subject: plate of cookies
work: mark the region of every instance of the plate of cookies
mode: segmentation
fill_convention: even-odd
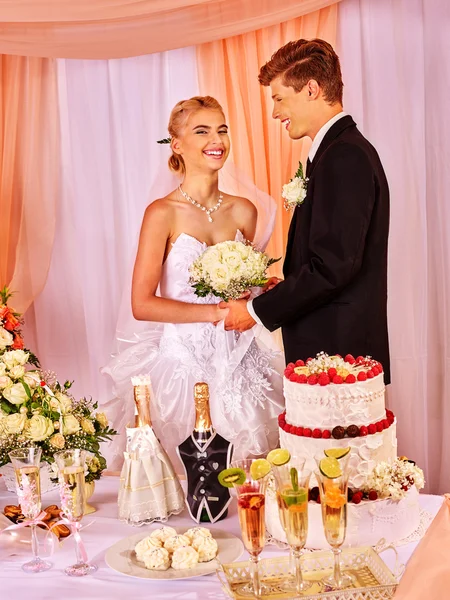
[[[224,563],[234,562],[242,555],[244,548],[241,540],[229,532],[197,526],[189,529],[164,526],[152,530],[150,534],[140,533],[121,540],[109,548],[106,553],[105,560],[109,567],[125,575],[138,578],[162,580],[173,580],[191,578],[214,573],[218,566],[219,562]]]
[[[69,536],[71,532],[69,528],[64,523],[57,524],[60,519],[60,515],[61,511],[57,505],[50,505],[44,509],[45,515],[42,520],[47,526],[57,537],[60,540]],[[2,513],[14,524],[19,524],[26,520],[26,518],[22,513],[20,505],[6,505]],[[39,525],[38,527],[46,528],[43,526]]]

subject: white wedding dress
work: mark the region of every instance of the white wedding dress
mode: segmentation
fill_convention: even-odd
[[[123,447],[114,449],[116,458],[122,455],[125,443],[125,427],[134,420],[134,405],[130,377],[140,374],[149,374],[152,382],[153,394],[151,409],[153,428],[173,463],[177,472],[182,472],[175,448],[191,434],[195,416],[193,393],[195,383],[204,381],[209,384],[212,423],[217,432],[234,445],[233,459],[264,455],[278,444],[278,427],[277,418],[284,406],[282,387],[283,354],[276,345],[267,331],[258,326],[242,334],[224,330],[223,322],[215,326],[211,323],[165,324],[155,325],[137,335],[134,343],[116,355],[103,371],[112,377],[114,384],[116,420],[112,424],[122,435]],[[199,298],[189,283],[189,266],[208,246],[189,235],[182,233],[175,241],[163,267],[159,290],[159,296],[189,303],[219,303],[219,299],[213,296]],[[243,240],[242,234],[237,231],[236,240]],[[261,337],[255,337],[256,330],[260,330]],[[119,401],[121,411],[116,410]]]

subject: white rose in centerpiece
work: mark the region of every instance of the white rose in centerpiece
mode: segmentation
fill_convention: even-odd
[[[59,449],[63,449],[65,445],[65,440],[64,436],[60,433],[55,433],[57,434],[52,435],[49,440],[49,444],[54,448]]]
[[[301,178],[296,177],[288,183],[283,185],[282,192],[282,196],[286,201],[286,203],[292,205],[301,204],[304,200],[306,196],[307,190],[305,189],[304,182]]]
[[[4,418],[4,432],[7,434],[17,434],[22,432],[25,426],[27,419],[26,415],[21,413],[14,413],[9,415]]]
[[[3,362],[2,363],[0,358],[0,360],[0,377],[4,376],[6,373],[6,366]]]
[[[62,414],[66,415],[70,413],[72,409],[72,401],[70,397],[60,392],[56,392],[55,395],[59,402]]]
[[[99,424],[102,429],[106,429],[108,426],[108,420],[106,415],[104,414],[106,413],[97,413],[95,417],[95,419]]]
[[[11,387],[13,383],[9,376],[5,375],[1,376],[0,377],[0,389],[5,389],[3,388]]]
[[[24,366],[20,365],[16,365],[9,370],[9,376],[14,379],[19,379],[23,377],[25,373],[25,369]]]
[[[22,350],[13,350],[5,352],[2,356],[2,360],[6,365],[8,369],[10,369],[17,365],[25,365],[28,361],[29,355],[30,354]]]
[[[41,379],[39,373],[36,371],[29,371],[25,373],[23,378],[26,384],[32,389],[36,388],[40,383]]]
[[[82,418],[81,423],[81,427],[84,432],[88,434],[94,434],[95,432],[95,428],[91,420],[87,418]]]
[[[63,421],[63,432],[61,432],[65,435],[71,435],[77,433],[80,429],[80,424],[74,415],[68,415],[64,416]]]
[[[28,398],[26,391],[22,383],[20,382],[8,387],[3,390],[3,396],[11,403],[17,405],[21,404],[27,400]]]
[[[26,436],[33,441],[42,441],[46,439],[53,434],[54,430],[53,422],[48,418],[41,415],[35,415],[26,423],[25,430]]]
[[[0,348],[5,348],[12,345],[14,338],[12,334],[2,327],[0,325]]]
[[[47,394],[46,399],[51,409],[56,412],[60,412],[60,404],[57,398],[52,396],[48,396]]]

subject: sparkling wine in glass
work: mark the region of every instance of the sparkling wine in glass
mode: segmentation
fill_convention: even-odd
[[[285,532],[290,547],[295,569],[294,580],[286,582],[284,589],[300,594],[311,586],[311,583],[303,580],[301,568],[301,553],[306,543],[308,531],[308,495],[311,472],[304,469],[305,459],[291,456],[289,462],[281,466],[273,466],[273,471],[275,478],[278,509],[281,523]]]
[[[326,459],[322,456],[316,458],[319,468],[315,475],[319,484],[322,516],[325,538],[330,545],[334,556],[334,571],[332,575],[324,580],[324,584],[335,590],[343,589],[349,587],[353,584],[352,578],[347,574],[342,572],[340,563],[341,547],[345,540],[347,524],[347,492],[349,472],[348,465],[348,455],[340,459]]]
[[[45,571],[51,568],[52,564],[39,558],[39,545],[37,535],[37,524],[32,522],[39,516],[41,509],[40,472],[41,449],[33,447],[13,450],[9,454],[15,473],[18,499],[23,515],[30,521],[32,548],[34,559],[29,562],[22,565],[22,569],[26,572],[34,573],[38,572]]]
[[[251,459],[231,462],[231,469],[240,469],[245,475],[245,480],[234,484],[237,493],[238,507],[238,514],[244,546],[250,555],[251,583],[245,584],[239,589],[239,593],[244,596],[259,597],[267,591],[267,587],[260,581],[258,568],[259,556],[265,546],[265,495],[267,476],[256,479],[252,476],[252,465],[255,461]]]
[[[98,566],[88,563],[86,553],[79,532],[81,520],[84,514],[85,500],[85,466],[86,452],[79,449],[72,449],[55,454],[55,459],[57,464],[62,513],[69,523],[75,540],[77,563],[66,568],[65,573],[70,576],[84,576],[96,571]]]

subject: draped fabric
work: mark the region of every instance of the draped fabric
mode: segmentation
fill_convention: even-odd
[[[54,60],[0,55],[0,79],[1,83],[0,110],[0,287],[8,283],[11,289],[17,291],[13,304],[17,311],[25,311],[44,286],[52,254],[56,217],[59,163],[59,147],[56,69]]]
[[[0,53],[43,57],[105,59],[143,55],[220,39],[280,23],[334,4],[340,0],[76,0],[0,0]]]

